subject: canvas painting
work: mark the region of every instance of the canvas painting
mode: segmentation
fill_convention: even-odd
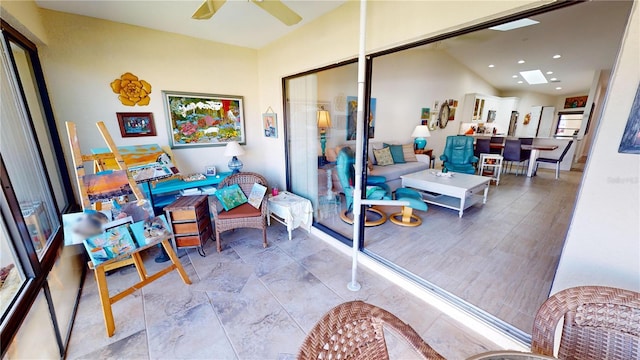
[[[347,140],[356,140],[357,112],[357,106],[358,104],[357,97],[353,96],[347,96]],[[370,106],[370,112],[368,122],[368,138],[374,138],[375,125],[376,107],[376,99],[371,97]]]
[[[118,150],[133,177],[136,182],[141,182],[159,179],[179,174],[179,170],[175,167],[169,157],[159,145],[155,144],[141,145],[119,146]],[[109,159],[105,161],[105,168],[114,170],[118,168],[114,159]],[[92,154],[102,154],[110,152],[108,148],[91,148]]]
[[[431,118],[430,109],[431,108],[422,108],[421,112],[421,116],[420,119],[423,120],[428,120]]]
[[[236,141],[242,144],[246,143],[244,127],[243,97],[239,96],[200,94],[163,91],[163,96],[168,117],[169,140],[172,148],[212,146],[224,146],[231,141]]]
[[[155,216],[154,211],[149,201],[145,199],[140,199],[142,200],[127,202],[129,203],[119,204],[114,202],[112,210],[113,219],[116,220],[128,217],[129,216],[133,217],[133,222],[136,222],[148,219]]]
[[[84,187],[85,187],[89,200],[91,204],[108,201],[112,199],[124,196],[132,195],[133,191],[130,185],[126,171],[122,170],[113,171],[111,170],[106,171],[94,174],[89,174],[82,177]]]
[[[570,97],[566,98],[565,101],[564,108],[581,108],[585,107],[588,99],[587,95],[584,96],[572,97]]]
[[[164,239],[171,236],[172,232],[164,214],[160,216],[137,222],[131,225],[130,228],[138,245],[142,247]]]
[[[640,84],[637,90],[635,96],[625,128],[619,148],[618,152],[623,153],[627,153],[640,154]]]
[[[112,259],[121,258],[131,253],[136,249],[136,245],[130,233],[127,225],[122,225],[90,238],[84,241],[83,243],[94,265],[98,265]]]
[[[261,184],[255,183],[252,188],[250,195],[249,193],[248,202],[249,204],[258,209],[259,209],[264,196],[266,192],[267,188]]]
[[[227,186],[217,190],[215,193],[215,195],[223,206],[226,211],[228,211],[247,202],[246,196],[241,189],[238,184],[232,184],[234,185]]]

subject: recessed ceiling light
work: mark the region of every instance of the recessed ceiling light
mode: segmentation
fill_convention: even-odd
[[[503,24],[491,27],[489,29],[493,30],[502,31],[506,31],[515,29],[532,25],[540,23],[539,22],[531,19],[525,18]]]
[[[559,54],[557,54],[553,56],[553,59],[557,59],[561,58],[561,55]]]
[[[555,89],[557,90],[561,90],[563,88],[561,87],[556,87]]]
[[[524,64],[525,62],[525,60],[520,60],[519,59],[518,64]]]
[[[518,75],[513,75],[512,78],[518,78]]]
[[[553,71],[548,71],[545,73],[549,75],[553,74]]]
[[[496,66],[493,64],[488,65],[489,68],[493,68]]]
[[[550,81],[557,81],[557,78],[551,78]]]
[[[528,83],[529,84],[541,84],[546,83],[548,82],[540,70],[532,70],[528,71],[524,71],[520,72],[520,74]]]
[[[524,82],[521,80],[516,83],[521,84]]]

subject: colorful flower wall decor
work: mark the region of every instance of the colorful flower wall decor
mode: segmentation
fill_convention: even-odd
[[[114,93],[119,94],[119,99],[123,105],[130,106],[138,105],[143,106],[149,105],[150,99],[149,95],[152,90],[150,84],[144,80],[140,80],[137,76],[129,72],[127,72],[119,78],[114,80],[110,85]]]
[[[170,144],[172,148],[203,146],[224,146],[231,141],[236,141],[244,145],[245,139],[243,103],[243,97],[239,96],[201,94],[180,92],[162,91],[167,113]]]

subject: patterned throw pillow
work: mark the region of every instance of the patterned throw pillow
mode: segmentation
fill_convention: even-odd
[[[404,160],[407,162],[413,162],[417,161],[417,159],[414,152],[414,145],[415,144],[411,143],[410,144],[406,144],[402,145]]]
[[[219,189],[215,192],[215,195],[221,203],[224,209],[228,211],[247,202],[247,198],[238,184],[235,184]]]
[[[396,145],[386,144],[385,142],[384,147],[389,147],[394,163],[404,163],[406,162],[404,158],[402,145]]]
[[[377,165],[384,166],[389,165],[393,165],[394,163],[393,159],[391,155],[390,148],[386,147],[385,148],[378,150],[374,149],[373,152],[377,162]]]

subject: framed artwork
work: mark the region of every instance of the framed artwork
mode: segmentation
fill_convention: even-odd
[[[242,144],[246,144],[245,127],[242,96],[202,94],[182,92],[162,91],[168,119],[169,140],[171,148],[179,148],[217,146],[224,146],[231,141],[236,141]]]
[[[262,116],[264,133],[265,137],[270,137],[277,138],[277,114],[275,113],[263,113]]]
[[[422,108],[421,111],[421,115],[420,119],[423,120],[429,120],[431,116],[430,115],[430,108]]]
[[[487,119],[486,123],[493,123],[495,121],[496,115],[496,110],[489,110],[488,112]]]
[[[149,112],[137,112],[131,113],[119,112],[116,113],[122,137],[133,137],[156,136],[156,132],[153,114]]]
[[[620,153],[627,153],[640,154],[640,84],[637,90],[635,96],[627,122],[618,151]]]
[[[207,166],[205,169],[205,175],[208,176],[216,176],[217,172],[216,167],[214,166]]]
[[[565,99],[564,109],[571,108],[581,108],[585,107],[587,102],[588,97],[589,96],[585,95],[583,96],[573,97],[569,97]]]
[[[357,108],[358,103],[357,101],[357,97],[353,96],[347,96],[347,104],[346,108],[347,112],[347,140],[356,140]],[[376,99],[371,97],[370,102],[370,110],[368,122],[368,138],[374,138],[375,125],[376,111]]]

